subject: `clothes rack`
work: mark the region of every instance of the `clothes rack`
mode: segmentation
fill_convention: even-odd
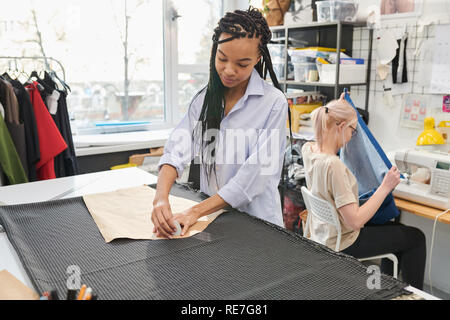
[[[0,56],[0,59],[15,60],[13,61],[22,60],[42,60],[44,61],[46,65],[46,69],[50,69],[49,68],[47,61],[48,59],[57,63],[61,69],[63,76],[63,81],[65,81],[65,70],[61,62],[56,59],[51,57],[41,56]],[[48,70],[46,71],[50,71],[52,70]]]

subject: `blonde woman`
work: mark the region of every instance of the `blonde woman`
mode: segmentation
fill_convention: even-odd
[[[345,100],[343,94],[339,100],[333,100],[326,105],[315,110],[312,115],[314,126],[316,141],[307,143],[302,147],[302,153],[306,174],[306,181],[308,189],[314,194],[333,204],[339,214],[342,232],[340,247],[341,251],[357,258],[372,256],[387,253],[395,253],[399,261],[399,270],[404,281],[422,290],[424,274],[426,253],[425,236],[419,229],[392,222],[382,225],[372,225],[367,223],[374,215],[386,197],[400,183],[400,174],[394,165],[385,176],[383,182],[369,200],[363,205],[359,207],[357,181],[355,177],[337,155],[340,149],[346,145],[357,131],[357,117],[355,109]],[[337,232],[334,227],[311,217],[310,229],[306,231],[312,239],[334,249],[337,241]],[[382,271],[387,274],[392,273],[392,267],[388,261],[382,261]]]

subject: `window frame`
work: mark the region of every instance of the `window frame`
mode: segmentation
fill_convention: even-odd
[[[178,18],[178,14],[171,0],[163,1],[164,15],[163,17],[164,25],[163,31],[164,30],[163,40],[164,44],[164,75],[165,115],[166,124],[165,128],[170,127],[175,127],[184,115],[179,113],[178,94],[178,77],[180,73],[200,73],[209,74],[209,64],[178,64]],[[213,0],[216,1],[220,1],[221,11],[219,16],[223,16],[225,4],[226,0]]]

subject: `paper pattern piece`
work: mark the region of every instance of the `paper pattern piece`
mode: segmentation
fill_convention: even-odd
[[[150,240],[167,239],[162,237],[157,237],[153,232],[154,225],[151,219],[151,215],[153,208],[153,200],[157,190],[144,185],[137,187],[122,189],[116,191],[110,192],[87,195],[83,196],[83,200],[106,242],[108,243],[117,238],[142,239]],[[203,231],[215,218],[221,214],[224,210],[219,210],[201,218],[193,225],[192,225],[185,236],[173,236],[174,239],[190,237]],[[171,207],[172,213],[179,213],[189,208],[198,203],[194,201],[169,195],[169,202]]]
[[[450,113],[450,95],[445,95],[443,98],[443,107],[442,111],[445,112]]]
[[[450,25],[437,25],[435,30],[435,43],[433,53],[433,66],[431,76],[430,86],[429,93],[440,94],[446,94],[450,92],[450,40],[449,36],[450,32]]]
[[[39,300],[39,295],[32,290],[6,270],[0,270],[0,300]]]

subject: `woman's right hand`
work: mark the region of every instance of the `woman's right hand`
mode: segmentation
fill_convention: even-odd
[[[381,185],[383,187],[389,192],[391,192],[400,182],[400,174],[397,167],[396,166],[392,166],[392,167],[387,173],[385,176]]]
[[[176,231],[176,227],[173,222],[173,216],[169,202],[168,197],[162,198],[155,198],[153,202],[153,209],[151,217],[152,223],[153,221],[154,227],[153,232],[158,234],[156,236],[162,236],[170,238],[172,234]]]

